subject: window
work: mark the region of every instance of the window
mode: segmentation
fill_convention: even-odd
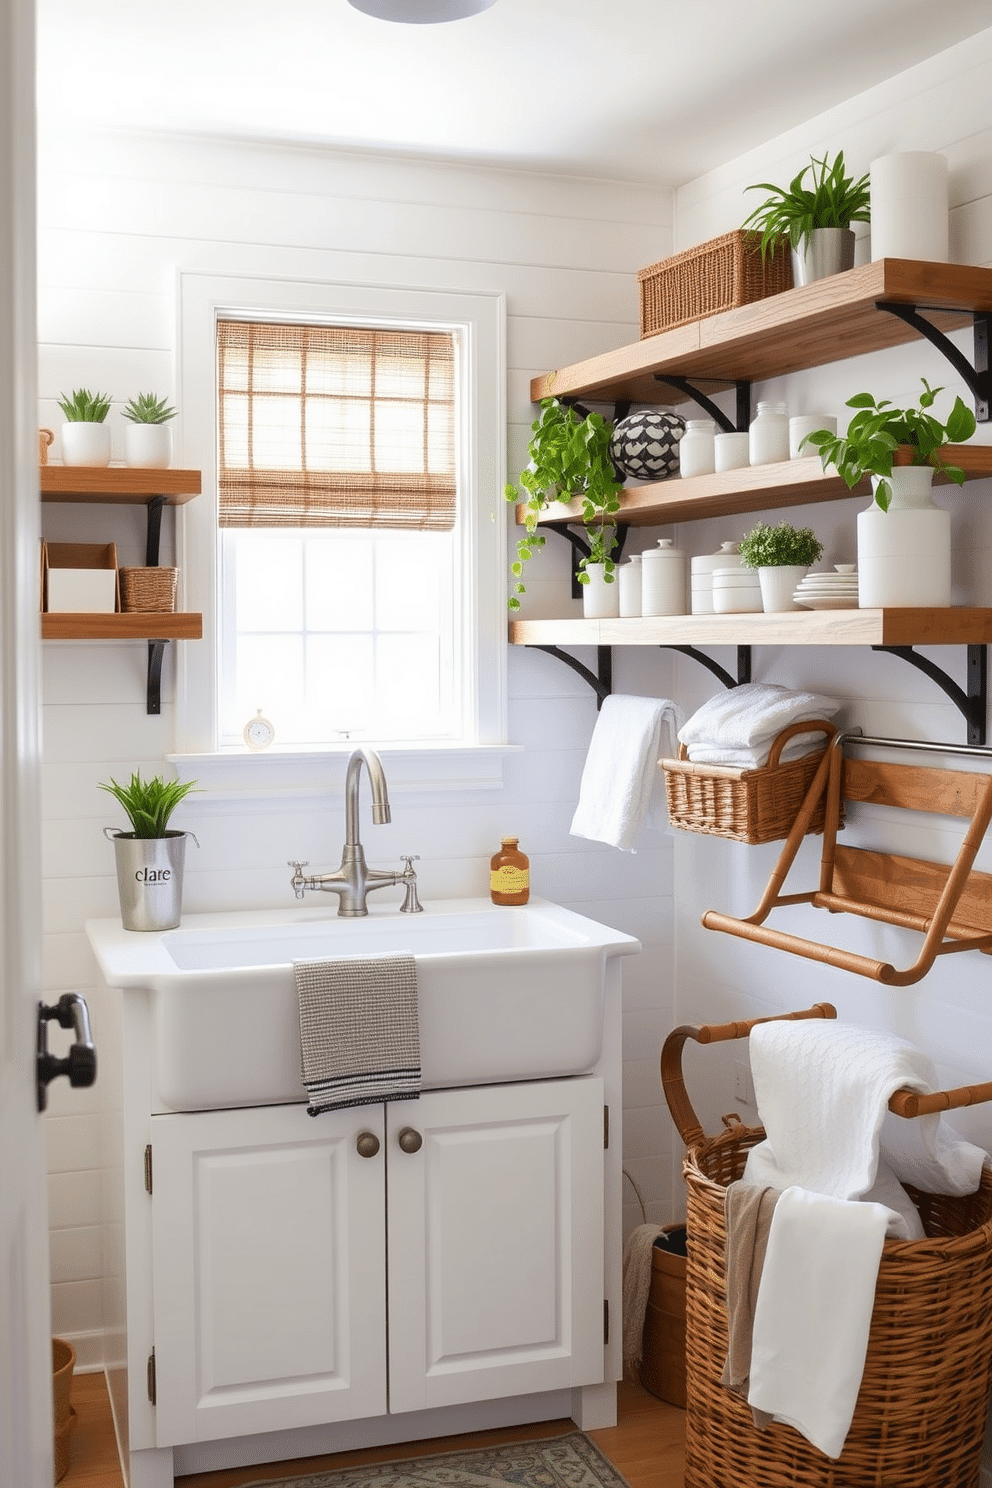
[[[500,297],[181,275],[183,448],[185,461],[204,469],[204,496],[184,509],[187,606],[203,609],[207,642],[181,647],[183,747],[188,751],[243,749],[242,728],[259,708],[274,722],[278,750],[349,749],[354,741],[420,749],[501,744],[504,736],[505,648],[502,301]]]

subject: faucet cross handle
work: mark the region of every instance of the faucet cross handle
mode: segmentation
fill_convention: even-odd
[[[305,877],[302,871],[304,867],[309,866],[309,860],[289,860],[287,865],[295,870],[291,882],[296,899],[303,899],[304,895]]]
[[[419,860],[419,855],[401,855],[401,860],[405,862],[406,868],[399,881],[406,883],[406,894],[400,912],[405,913],[418,913],[423,912],[423,907],[418,898],[416,873],[413,867],[413,863]]]

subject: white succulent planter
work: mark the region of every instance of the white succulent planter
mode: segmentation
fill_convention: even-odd
[[[883,511],[874,503],[858,515],[858,600],[860,608],[947,607],[951,604],[951,514],[933,503],[931,493],[933,470],[930,466],[896,466],[889,481],[893,492],[888,510]]]
[[[105,467],[111,463],[111,430],[105,423],[87,422],[64,422],[61,431],[62,460],[65,465],[74,467],[87,466]]]
[[[759,566],[758,573],[763,609],[765,613],[775,613],[802,609],[794,600],[793,594],[808,572],[808,566],[802,565]]]
[[[127,466],[135,468],[169,468],[172,460],[172,429],[168,423],[153,424],[125,421],[125,459]]]
[[[607,584],[604,577],[605,564],[586,564],[585,572],[589,578],[589,583],[582,585],[583,614],[585,618],[618,618],[620,588],[615,568],[612,583]]]

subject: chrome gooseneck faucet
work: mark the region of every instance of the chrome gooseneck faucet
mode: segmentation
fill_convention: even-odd
[[[377,824],[387,823],[392,819],[385,776],[381,761],[374,751],[360,748],[353,751],[348,762],[345,785],[346,838],[339,869],[330,873],[306,876],[302,871],[308,863],[290,859],[289,866],[295,869],[291,883],[297,898],[302,899],[307,889],[337,893],[339,897],[338,916],[359,917],[368,915],[367,894],[373,890],[393,884],[405,884],[406,894],[400,912],[417,913],[423,911],[417,893],[417,880],[413,865],[417,855],[401,856],[407,865],[403,873],[368,869],[360,839],[358,796],[362,763],[366,765],[372,796],[373,821]]]

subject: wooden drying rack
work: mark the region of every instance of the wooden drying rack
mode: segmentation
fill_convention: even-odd
[[[661,1079],[666,1099],[676,1125],[688,1147],[703,1138],[704,1132],[686,1090],[682,1067],[682,1048],[689,1038],[703,1045],[746,1038],[755,1026],[772,1021],[798,1021],[812,1019],[836,1019],[836,1009],[831,1003],[819,1003],[806,1010],[720,1025],[684,1025],[673,1030],[666,1038],[661,1057]],[[888,1109],[900,1117],[908,1118],[960,1108],[992,1101],[992,1081],[982,1084],[959,1087],[946,1091],[923,1093],[903,1087],[895,1091],[888,1101]]]
[[[973,864],[992,817],[992,775],[845,758],[844,745],[871,745],[992,759],[992,749],[865,736],[851,731],[837,735],[824,755],[758,907],[751,916],[740,918],[710,910],[702,916],[703,927],[758,942],[893,986],[913,985],[929,972],[937,956],[972,949],[992,954],[992,875],[973,872]],[[836,840],[842,799],[970,819],[956,861],[949,867],[926,860],[838,845]],[[798,904],[855,915],[924,933],[924,941],[915,963],[903,971],[881,961],[763,925],[773,908]],[[780,892],[823,793],[827,792],[819,889],[792,895]]]

